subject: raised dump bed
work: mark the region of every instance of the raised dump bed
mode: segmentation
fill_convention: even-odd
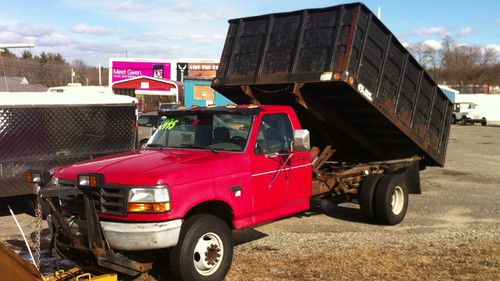
[[[451,119],[452,104],[429,76],[384,24],[362,3],[354,3],[324,8],[265,15],[231,20],[217,75],[211,86],[225,96],[237,103],[284,104],[294,106],[305,128],[310,129],[312,144],[321,147],[333,144],[337,151],[332,159],[350,163],[398,159],[418,155],[422,156],[426,165],[444,166]]]

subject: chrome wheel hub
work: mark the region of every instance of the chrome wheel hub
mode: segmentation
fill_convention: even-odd
[[[196,245],[194,251],[193,256],[193,260],[196,270],[202,275],[207,276],[212,274],[216,272],[220,266],[223,257],[224,251],[223,244],[221,238],[217,234],[209,232],[201,236]]]
[[[392,196],[391,207],[392,205],[392,211],[395,215],[399,215],[402,212],[403,208],[405,202],[403,201],[405,200],[404,195],[403,189],[399,186],[396,186],[394,189]]]

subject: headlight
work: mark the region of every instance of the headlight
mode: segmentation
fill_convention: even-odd
[[[128,202],[128,212],[152,212],[157,213],[162,212],[166,212],[170,210],[170,196],[168,188],[165,185],[160,187],[140,188],[133,188],[129,191]]]

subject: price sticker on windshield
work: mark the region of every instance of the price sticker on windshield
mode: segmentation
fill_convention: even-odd
[[[163,123],[162,124],[159,128],[159,130],[171,130],[178,124],[179,120],[179,119],[172,118],[167,120]]]

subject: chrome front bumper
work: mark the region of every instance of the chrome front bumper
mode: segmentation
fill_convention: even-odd
[[[100,221],[102,229],[110,247],[115,250],[131,251],[150,250],[166,248],[177,245],[182,224],[182,219],[175,220],[164,222],[140,223],[118,222],[110,222]],[[69,222],[72,232],[81,237],[87,234],[87,222],[79,219]],[[52,219],[50,214],[47,219],[50,229],[52,225]]]

